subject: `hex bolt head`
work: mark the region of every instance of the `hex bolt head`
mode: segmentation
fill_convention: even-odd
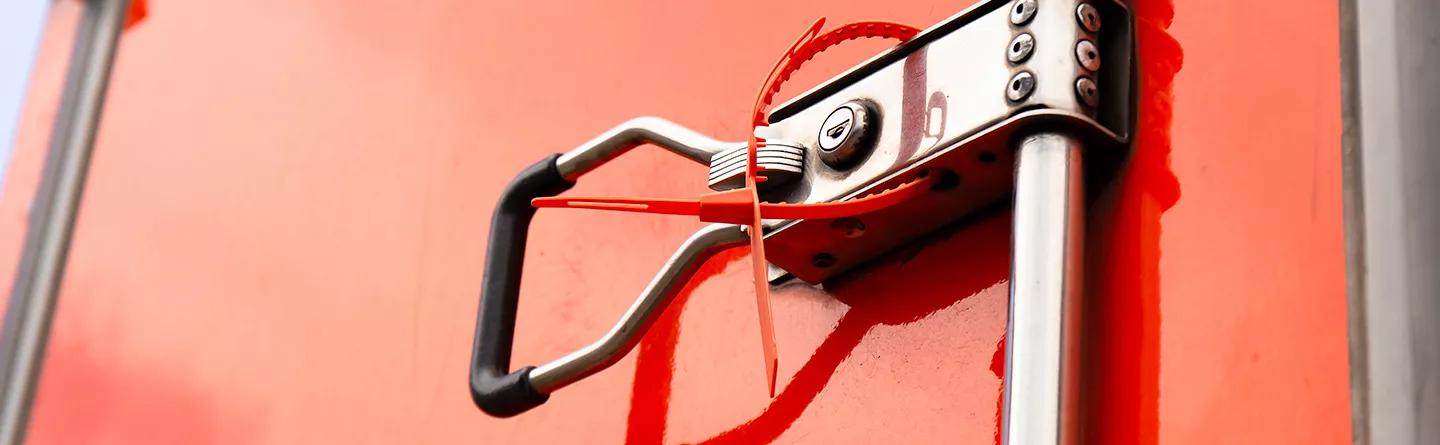
[[[1009,17],[1012,24],[1017,26],[1024,25],[1031,21],[1035,15],[1038,9],[1037,4],[1037,0],[1017,0],[1012,7]]]
[[[1094,6],[1088,3],[1082,3],[1076,8],[1077,19],[1081,25],[1088,31],[1093,33],[1099,31],[1101,27],[1101,20],[1099,12]]]
[[[819,156],[825,164],[837,169],[844,169],[853,166],[854,162],[862,158],[871,148],[871,129],[874,114],[866,103],[859,101],[849,101],[834,109],[820,126],[818,136]]]
[[[1088,77],[1080,77],[1076,83],[1076,91],[1077,95],[1085,105],[1093,108],[1099,105],[1099,99],[1098,86],[1094,80]]]
[[[1096,72],[1100,69],[1101,65],[1099,50],[1095,44],[1089,40],[1080,40],[1076,47],[1076,54],[1077,60],[1082,67],[1091,72]]]
[[[1029,33],[1022,33],[1014,37],[1007,49],[1007,58],[1012,63],[1020,63],[1028,59],[1033,52],[1035,45],[1035,39],[1033,35]]]
[[[1019,102],[1028,98],[1033,91],[1036,83],[1035,76],[1027,70],[1014,75],[1008,83],[1006,87],[1006,98],[1013,102]]]

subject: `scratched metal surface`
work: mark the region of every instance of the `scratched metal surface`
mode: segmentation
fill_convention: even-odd
[[[32,428],[35,443],[375,443],[990,442],[995,436],[1007,289],[1008,218],[1002,214],[950,232],[828,290],[790,286],[774,292],[780,352],[779,396],[767,399],[745,263],[740,251],[706,265],[700,281],[631,355],[615,367],[556,394],[547,405],[515,419],[494,420],[473,409],[464,386],[486,224],[495,197],[512,174],[544,154],[565,149],[630,116],[657,114],[727,139],[743,138],[750,100],[777,53],[819,13],[836,23],[877,18],[927,26],[966,6],[907,1],[585,2],[542,0],[504,4],[378,0],[152,3],[149,19],[125,35]],[[1090,350],[1086,434],[1095,443],[1346,443],[1349,435],[1340,206],[1339,83],[1335,4],[1302,0],[1185,2],[1135,1],[1143,74],[1140,128],[1134,160],[1092,208],[1089,248]],[[535,223],[519,319],[515,363],[537,363],[582,345],[604,332],[666,256],[697,223],[677,218],[545,211]],[[61,3],[53,13],[0,208],[0,252],[15,253],[59,84],[74,3]],[[586,178],[577,193],[691,196],[704,190],[704,168],[642,149]],[[796,92],[880,47],[863,44],[823,60],[794,83]]]

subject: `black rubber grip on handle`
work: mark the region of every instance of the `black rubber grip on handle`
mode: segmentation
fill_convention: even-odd
[[[509,371],[528,228],[535,213],[530,201],[535,198],[553,196],[571,188],[575,184],[564,178],[557,169],[558,154],[548,157],[527,168],[511,181],[500,198],[492,218],[486,256],[469,379],[472,398],[481,410],[495,417],[511,417],[543,404],[549,395],[541,393],[530,385],[529,374],[535,367],[525,367],[513,372]]]

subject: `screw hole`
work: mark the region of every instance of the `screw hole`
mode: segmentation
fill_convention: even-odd
[[[950,170],[940,170],[938,179],[935,182],[931,187],[931,191],[942,191],[954,189],[960,184],[960,177],[954,172]]]
[[[1012,51],[1018,52],[1021,50],[1022,44],[1018,42],[1015,42],[1012,48]]]
[[[995,153],[988,151],[982,151],[978,156],[978,160],[983,163],[991,163],[996,161],[997,157]]]
[[[1011,88],[1014,90],[1020,90],[1022,84],[1021,80],[1017,79],[1012,82]]]
[[[1087,52],[1087,57],[1093,59],[1097,58],[1097,54],[1093,51],[1089,51],[1091,52]]]
[[[866,227],[862,220],[852,217],[847,217],[834,220],[830,225],[837,235],[846,238],[858,238],[865,233]]]
[[[817,253],[812,259],[812,264],[818,268],[828,268],[834,265],[837,259],[833,255],[826,253]]]

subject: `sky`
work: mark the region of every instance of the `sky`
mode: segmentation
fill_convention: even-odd
[[[16,126],[35,58],[43,26],[52,0],[0,0],[0,185],[4,181],[15,139]]]

